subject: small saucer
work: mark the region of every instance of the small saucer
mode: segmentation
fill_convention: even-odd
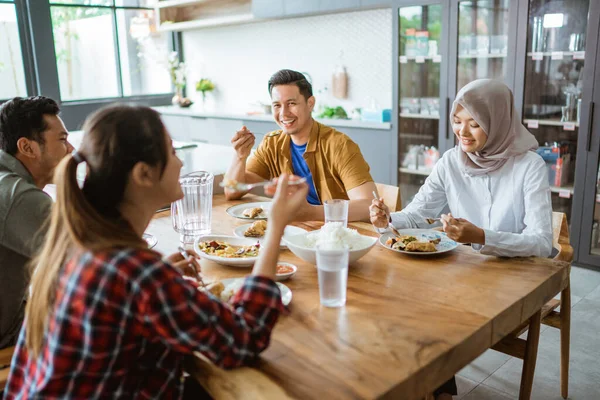
[[[292,271],[281,274],[277,273],[276,276],[275,280],[278,281],[284,281],[294,276],[297,271],[297,267],[293,264],[285,262],[277,262],[277,267],[281,266],[290,267],[292,268]]]

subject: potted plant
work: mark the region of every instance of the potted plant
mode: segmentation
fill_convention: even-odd
[[[181,106],[185,104],[185,106],[191,105],[191,102],[183,97],[183,90],[186,85],[186,76],[185,78],[186,67],[185,63],[179,61],[178,52],[171,52],[168,57],[167,61],[169,74],[173,85],[176,91],[175,95],[172,100],[173,105],[179,105]]]
[[[215,85],[211,80],[206,78],[201,78],[196,84],[196,91],[201,92],[202,96],[203,103],[205,103],[206,97],[206,93],[209,92],[213,91],[215,89]]]

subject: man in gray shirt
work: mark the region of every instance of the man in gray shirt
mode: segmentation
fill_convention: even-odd
[[[30,273],[28,263],[35,254],[43,241],[42,227],[50,212],[52,200],[42,189],[53,180],[54,169],[64,156],[72,152],[73,148],[67,139],[68,133],[58,114],[59,108],[56,102],[48,98],[40,96],[27,98],[15,98],[3,104],[0,108],[0,349],[13,345],[16,341],[24,316],[26,294]]]

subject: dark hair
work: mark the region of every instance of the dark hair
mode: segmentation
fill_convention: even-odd
[[[279,85],[296,85],[299,89],[300,93],[307,99],[313,96],[312,88],[311,84],[302,73],[292,70],[286,69],[282,69],[273,74],[269,80],[268,85],[269,95],[272,95],[272,87]]]
[[[100,215],[110,218],[114,218],[118,216],[117,208],[122,200],[130,171],[139,162],[144,162],[152,166],[160,166],[162,175],[167,162],[167,150],[164,133],[165,129],[159,113],[147,107],[117,105],[103,108],[86,119],[83,128],[85,133],[78,154],[83,156],[88,165],[88,173],[82,190],[86,199]]]
[[[0,149],[11,155],[17,154],[17,141],[23,137],[37,142],[43,145],[45,141],[42,133],[48,128],[43,116],[46,115],[57,115],[60,110],[58,104],[52,99],[42,96],[35,96],[26,98],[16,97],[3,104],[0,108]]]

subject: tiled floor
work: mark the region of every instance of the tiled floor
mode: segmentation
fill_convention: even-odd
[[[569,399],[578,400],[600,400],[600,272],[590,270],[573,266],[571,273],[572,303],[571,348],[569,380]],[[453,399],[476,400],[505,400],[518,398],[522,366],[522,361],[492,350],[488,350],[472,363],[458,373],[457,380],[459,395]],[[560,392],[560,334],[558,329],[542,326],[532,393],[532,399],[547,400],[562,399]]]

